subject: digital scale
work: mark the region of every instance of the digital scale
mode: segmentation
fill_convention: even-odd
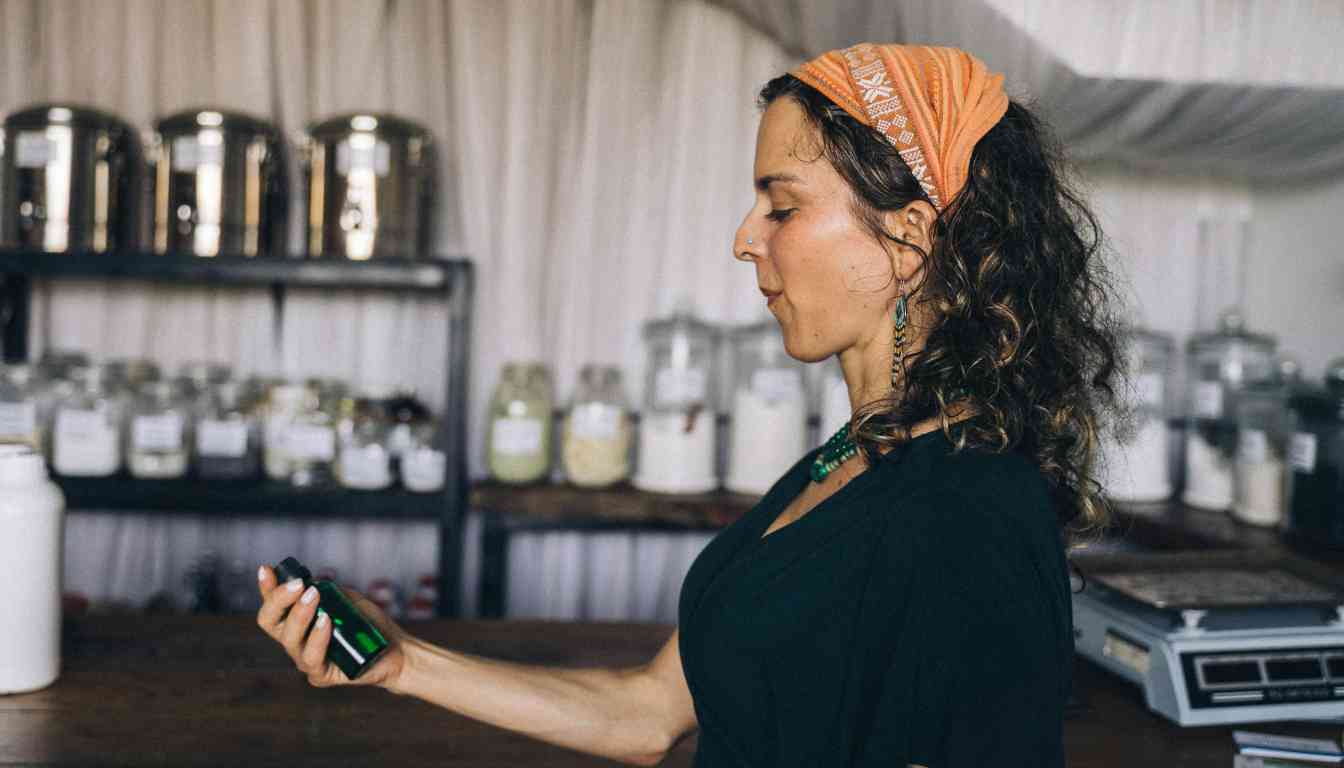
[[[1245,551],[1083,555],[1073,558],[1086,581],[1073,595],[1076,652],[1142,687],[1148,707],[1183,726],[1245,723],[1282,720],[1344,720],[1344,575],[1290,555]]]

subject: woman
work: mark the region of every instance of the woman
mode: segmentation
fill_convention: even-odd
[[[680,737],[699,726],[698,766],[1062,766],[1061,722],[1072,662],[1071,606],[1061,526],[1077,519],[1095,527],[1104,518],[1092,473],[1095,435],[1117,378],[1114,331],[1096,221],[1062,182],[1057,155],[1037,122],[974,57],[951,48],[860,45],[824,55],[765,85],[755,159],[756,201],[736,234],[735,256],[751,264],[792,357],[812,362],[839,356],[854,409],[853,422],[791,469],[752,511],[714,538],[694,563],[682,587],[679,628],[652,662],[634,669],[545,669],[468,656],[419,642],[377,615],[397,643],[395,651],[361,680],[560,745],[641,765],[656,765]],[[317,686],[348,682],[323,657],[331,629],[320,620],[304,640],[314,607],[262,567],[260,622]]]

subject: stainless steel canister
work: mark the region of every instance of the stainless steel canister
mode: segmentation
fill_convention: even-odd
[[[64,104],[45,104],[19,110],[6,117],[0,148],[0,202],[0,242],[7,246],[32,248],[51,252],[88,251],[100,252],[135,247],[142,157],[138,134],[130,125],[114,115],[89,108]]]
[[[420,258],[428,252],[430,215],[433,210],[436,166],[431,135],[424,127],[394,116],[379,114],[358,114],[335,117],[310,126],[301,148],[301,161],[306,177],[307,209],[307,253],[309,257],[334,257],[361,260],[379,257]]]
[[[152,246],[157,253],[177,252],[206,257],[222,255],[260,256],[285,254],[287,190],[281,136],[271,124],[246,114],[210,109],[194,109],[163,117],[157,122],[147,151],[152,181]]]

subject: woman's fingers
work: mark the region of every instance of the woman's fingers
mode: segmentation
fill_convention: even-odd
[[[316,611],[318,600],[318,593],[315,587],[309,586],[300,596],[297,603],[292,606],[282,626],[278,640],[296,663],[300,661],[303,642]]]
[[[303,645],[298,661],[300,669],[308,675],[309,682],[314,685],[321,686],[328,684],[330,680],[326,653],[331,637],[331,622],[326,612],[319,609],[317,617],[312,629]]]
[[[303,589],[303,582],[298,578],[287,583],[271,589],[258,612],[257,623],[267,634],[278,640],[280,627],[287,610],[296,603]]]

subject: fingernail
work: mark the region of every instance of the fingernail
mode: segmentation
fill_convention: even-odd
[[[266,569],[264,565],[258,568],[257,577],[259,581],[265,580],[266,575]]]
[[[317,619],[315,623],[315,626],[320,628],[325,627],[328,621],[328,617],[325,611],[319,610]]]
[[[316,598],[317,594],[315,588],[310,586],[304,593],[300,600],[300,602],[306,605],[311,603]]]
[[[297,592],[304,588],[303,579],[293,579],[286,584],[286,589],[291,592]]]

